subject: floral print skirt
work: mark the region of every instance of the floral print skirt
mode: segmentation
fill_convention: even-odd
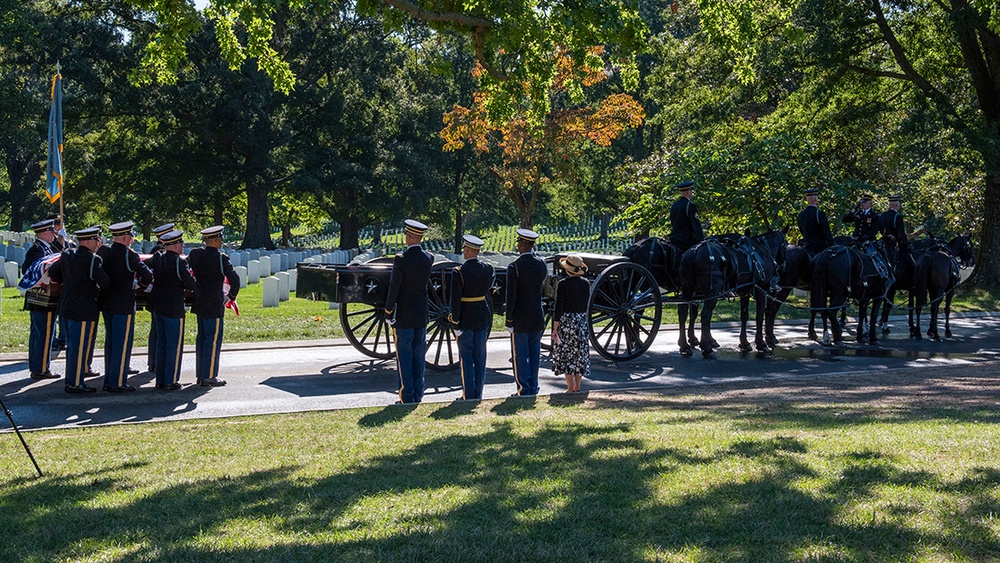
[[[564,313],[559,323],[558,331],[559,343],[553,345],[553,353],[552,368],[555,375],[569,374],[590,377],[590,349],[588,336],[587,313],[583,313]]]

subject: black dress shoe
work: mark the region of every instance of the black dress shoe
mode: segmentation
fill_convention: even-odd
[[[49,371],[38,373],[31,373],[30,376],[31,378],[36,380],[55,379],[61,378],[63,376],[56,374],[54,374]]]
[[[183,387],[178,383],[173,383],[171,384],[161,385],[157,385],[157,389],[171,391],[175,390],[179,390]]]
[[[103,387],[104,391],[114,393],[132,392],[136,391],[136,387],[131,385],[119,386],[110,386],[105,384]]]
[[[226,381],[217,378],[201,379],[199,385],[203,387],[218,387],[226,385]]]
[[[66,350],[66,345],[67,344],[63,343],[52,342],[50,348],[52,350],[59,351]]]
[[[139,370],[135,369],[134,369],[130,367],[127,371],[127,374],[130,375],[136,375],[140,373]]]
[[[147,368],[147,372],[153,372],[155,371],[155,367],[152,365],[148,365]]]
[[[91,386],[81,384],[83,385],[75,386],[66,385],[64,390],[68,393],[73,394],[80,394],[91,393],[96,392],[96,388]]]
[[[87,370],[83,375],[84,378],[91,378],[98,377],[102,375],[100,372],[98,372],[91,370]]]

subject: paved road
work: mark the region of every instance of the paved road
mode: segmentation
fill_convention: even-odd
[[[21,428],[33,429],[232,416],[392,405],[396,399],[396,376],[394,362],[368,359],[342,340],[260,344],[236,344],[224,346],[220,375],[230,383],[224,388],[203,388],[194,385],[194,348],[185,352],[181,382],[186,384],[183,390],[172,392],[156,391],[151,372],[131,377],[130,383],[141,386],[137,392],[125,395],[99,392],[86,396],[65,394],[62,380],[35,382],[28,377],[25,355],[0,355],[0,394]],[[1000,314],[983,314],[953,319],[954,338],[943,342],[911,341],[897,330],[875,348],[854,343],[843,349],[830,349],[805,339],[805,326],[796,322],[782,324],[777,330],[781,345],[772,357],[742,356],[737,352],[737,329],[717,323],[714,334],[722,345],[717,359],[683,358],[677,353],[675,326],[663,329],[649,351],[637,360],[617,364],[592,355],[592,377],[584,382],[584,390],[619,390],[809,376],[832,376],[850,372],[979,363],[1000,358]],[[509,342],[505,333],[490,339],[485,398],[506,397],[514,391]],[[451,402],[462,396],[458,371],[428,372],[425,402]],[[564,388],[563,378],[552,375],[547,357],[542,359],[541,394],[560,393]],[[145,349],[138,349],[132,365],[146,366]],[[63,372],[64,362],[61,356],[52,366],[55,372]],[[94,369],[104,371],[100,355],[94,360]],[[893,319],[895,327],[905,327],[905,320]],[[8,422],[2,419],[0,429],[9,432]],[[89,382],[101,386],[100,378]]]

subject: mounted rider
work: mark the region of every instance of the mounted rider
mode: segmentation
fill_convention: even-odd
[[[692,202],[694,181],[689,179],[676,185],[679,196],[671,206],[669,214],[671,226],[671,232],[668,240],[679,249],[681,253],[687,250],[704,239],[703,228],[697,217],[697,206]]]
[[[804,240],[802,245],[811,257],[815,255],[834,244],[827,214],[818,207],[819,188],[810,188],[805,191],[807,207],[800,212],[797,218],[797,224]]]
[[[908,252],[909,244],[906,233],[904,220],[899,210],[901,206],[901,195],[890,195],[888,199],[889,203],[889,209],[880,215],[879,222],[879,227],[882,237],[890,236],[894,237],[897,242],[900,252],[904,253]]]
[[[842,222],[854,224],[853,238],[859,243],[874,241],[878,236],[880,229],[880,215],[872,209],[872,196],[868,193],[864,193],[853,209],[843,216]]]

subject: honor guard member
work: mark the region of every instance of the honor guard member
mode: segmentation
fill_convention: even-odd
[[[432,255],[421,248],[420,242],[428,227],[418,221],[407,219],[405,223],[406,250],[394,258],[385,310],[394,330],[397,353],[397,367],[400,379],[398,392],[400,403],[420,403],[424,393],[424,374],[426,343],[426,328],[429,312],[427,287],[433,261]]]
[[[154,308],[151,300],[153,295],[147,295],[147,308],[150,312],[151,316],[150,330],[147,342],[147,366],[149,373],[155,370],[156,347],[157,335]],[[162,237],[174,229],[175,224],[171,222],[158,226],[152,230],[153,235],[158,238],[150,250],[151,257],[146,260],[146,263],[151,269],[153,257],[163,252],[163,248]]]
[[[492,324],[492,304],[489,296],[495,275],[493,266],[480,260],[478,256],[484,243],[482,239],[471,235],[463,235],[463,256],[465,260],[461,266],[455,268],[451,285],[451,312],[448,319],[453,323],[459,349],[464,400],[481,400],[485,382],[486,344]]]
[[[819,188],[810,188],[805,191],[807,207],[800,212],[797,217],[797,223],[803,239],[803,246],[811,257],[815,255],[834,244],[828,218],[825,212],[818,208]]]
[[[67,393],[89,393],[97,390],[83,382],[87,368],[88,347],[93,338],[100,313],[98,305],[98,292],[109,288],[111,281],[103,266],[102,258],[95,253],[101,244],[99,227],[92,227],[74,232],[78,242],[78,248],[64,250],[59,260],[53,264],[49,271],[50,277],[55,281],[63,284],[61,298],[64,303],[61,313],[66,317],[67,329],[66,378],[65,389]]]
[[[183,232],[179,230],[172,230],[160,237],[165,251],[152,256],[152,267],[154,282],[151,297],[157,333],[155,371],[157,388],[163,390],[178,390],[182,386],[178,383],[181,368],[183,348],[185,312],[184,290],[195,291],[196,282],[188,267],[187,261],[179,255],[183,250]]]
[[[539,389],[538,378],[541,338],[545,325],[542,303],[542,286],[547,274],[547,269],[543,261],[534,255],[533,250],[539,234],[527,229],[517,229],[517,246],[520,256],[507,267],[506,306],[506,327],[511,336],[516,396],[537,395]]]
[[[45,218],[48,220],[52,220],[55,233],[55,237],[52,243],[52,248],[54,253],[58,254],[67,249],[76,247],[76,244],[66,239],[66,231],[64,227],[64,220],[62,214],[58,213],[52,213]],[[55,321],[57,329],[55,335],[52,340],[52,348],[55,350],[66,350],[66,329],[65,322],[57,310]]]
[[[894,237],[898,244],[902,254],[907,253],[909,249],[904,220],[900,212],[901,202],[901,195],[891,195],[888,199],[889,209],[881,214],[879,222],[880,231],[883,237],[888,236]]]
[[[49,368],[50,360],[50,348],[52,344],[56,313],[56,309],[30,303],[26,299],[24,308],[29,311],[30,324],[29,341],[29,367],[30,377],[37,380],[48,379],[59,379],[60,375],[52,373]],[[36,238],[33,245],[26,251],[21,274],[26,273],[35,262],[56,253],[52,245],[56,235],[51,218],[36,223],[32,225]]]
[[[227,382],[218,378],[219,362],[223,337],[223,325],[226,302],[235,300],[240,288],[240,280],[227,255],[221,252],[223,227],[219,225],[203,229],[201,233],[205,247],[191,250],[188,257],[188,261],[195,275],[196,285],[191,311],[197,316],[196,363],[196,379],[199,385],[207,387],[223,386]],[[223,293],[223,281],[228,279],[229,287],[228,293]]]
[[[152,272],[131,247],[134,240],[133,221],[111,224],[112,245],[98,248],[98,255],[103,259],[103,266],[110,279],[110,285],[107,291],[102,293],[102,310],[105,328],[105,371],[104,390],[110,392],[126,392],[135,391],[135,387],[127,384],[127,377],[133,371],[129,369],[133,344],[136,309],[135,286],[136,279],[144,286],[149,285],[153,278]]]
[[[879,221],[880,217],[872,208],[872,196],[866,192],[861,197],[857,205],[842,218],[843,223],[854,223],[853,238],[858,242],[874,241],[877,237],[880,228]]]
[[[682,253],[704,239],[703,228],[697,217],[697,206],[692,202],[694,181],[689,180],[676,185],[679,195],[677,199],[671,206],[669,214],[671,226],[671,231],[669,239]]]

